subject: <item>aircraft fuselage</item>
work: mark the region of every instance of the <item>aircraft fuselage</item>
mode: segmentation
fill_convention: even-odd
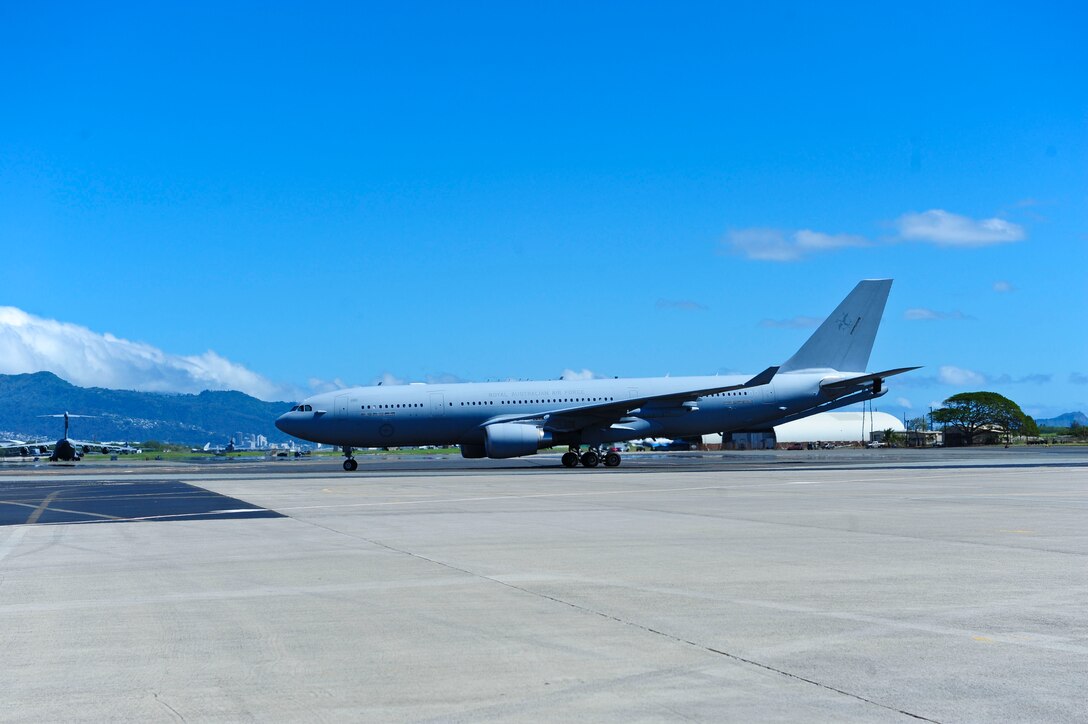
[[[780,365],[770,367],[755,376],[718,376],[536,381],[361,387],[314,395],[278,418],[275,425],[285,433],[310,441],[343,446],[346,470],[356,470],[351,448],[458,444],[464,457],[510,458],[534,454],[540,449],[561,445],[571,448],[562,458],[562,465],[594,467],[600,462],[599,447],[614,442],[650,437],[681,438],[742,429],[757,430],[811,414],[869,400],[886,393],[884,378],[915,369],[907,367],[867,374],[865,370],[891,285],[891,280],[862,280],[792,357]],[[619,465],[619,455],[610,450],[603,455],[606,467]]]
[[[744,384],[748,376],[683,377],[536,381],[357,387],[309,397],[302,409],[282,414],[276,425],[290,435],[314,442],[357,447],[409,446],[435,444],[484,444],[485,423],[506,415],[521,417],[536,413],[543,417],[559,408],[636,399],[684,391]],[[769,384],[699,397],[691,406],[659,405],[635,402],[618,422],[602,420],[600,425],[589,424],[578,430],[553,432],[552,444],[601,444],[651,436],[684,437],[764,425],[821,403],[819,383],[828,373],[779,375]]]

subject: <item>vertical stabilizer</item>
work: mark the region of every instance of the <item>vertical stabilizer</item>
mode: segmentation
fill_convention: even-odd
[[[858,372],[865,371],[892,283],[890,279],[861,281],[797,352],[781,366],[780,372],[786,372],[811,369],[831,369],[839,371]]]

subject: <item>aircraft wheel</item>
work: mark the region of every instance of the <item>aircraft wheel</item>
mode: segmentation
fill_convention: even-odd
[[[353,458],[349,458],[344,461],[343,466],[344,470],[350,472],[357,470],[358,465],[357,461]]]
[[[568,452],[562,455],[561,461],[564,467],[573,468],[579,463],[579,456],[573,452]]]
[[[620,455],[615,452],[610,452],[605,455],[604,462],[605,467],[616,467],[620,465],[621,459]]]
[[[582,454],[581,458],[581,462],[584,467],[590,467],[588,468],[596,467],[600,461],[599,455],[594,451],[590,450]]]

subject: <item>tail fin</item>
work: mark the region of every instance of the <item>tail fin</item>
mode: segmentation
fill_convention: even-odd
[[[787,372],[808,369],[830,369],[855,372],[865,371],[891,286],[892,279],[861,281],[797,352],[781,366],[780,372]]]

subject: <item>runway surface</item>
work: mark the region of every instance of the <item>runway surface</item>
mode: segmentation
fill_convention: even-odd
[[[627,456],[619,469],[562,469],[554,455],[507,462],[366,455],[353,475],[333,460],[170,464],[125,460],[67,466],[0,464],[0,720],[369,721],[1085,721],[1088,717],[1088,449],[997,450],[661,454]]]

